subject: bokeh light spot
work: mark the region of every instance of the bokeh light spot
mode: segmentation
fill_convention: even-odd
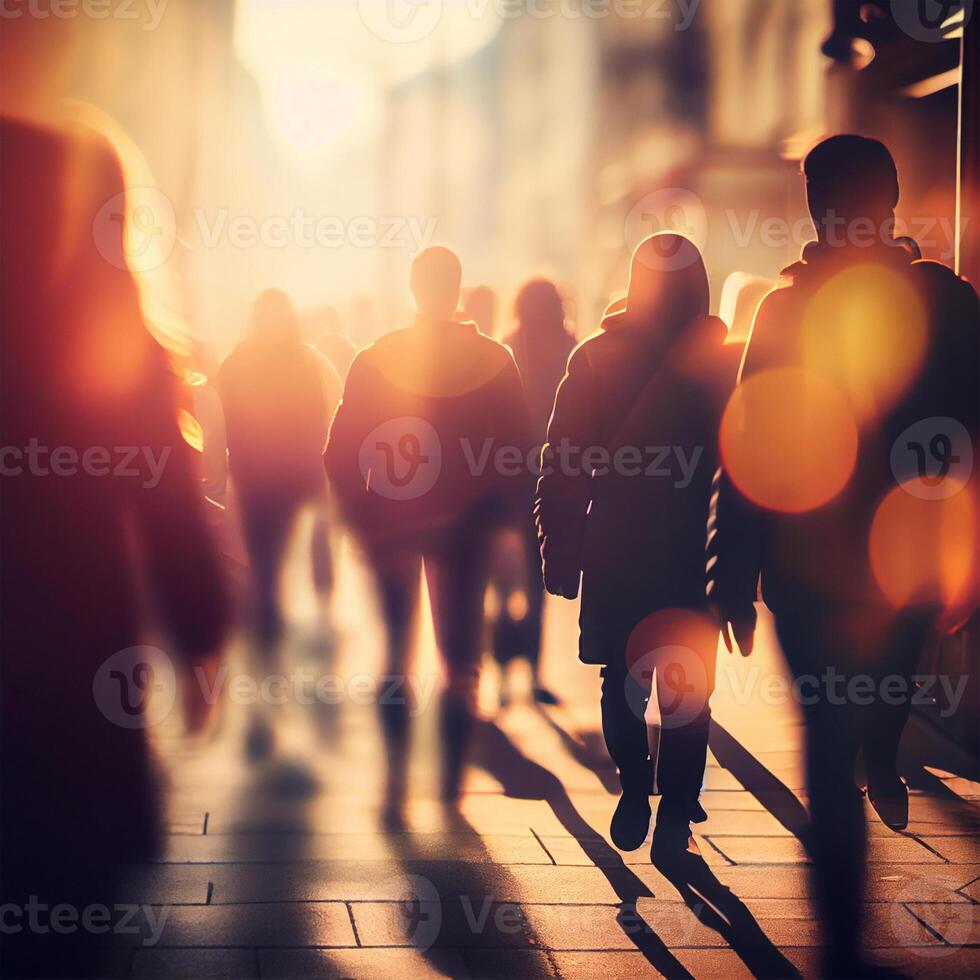
[[[834,383],[846,395],[858,424],[879,418],[907,391],[922,364],[927,338],[926,313],[920,297],[904,277],[888,267],[867,263],[853,266],[833,276],[815,294],[809,303],[803,321],[803,365],[810,371]]]
[[[858,445],[857,426],[843,396],[831,383],[800,368],[784,368],[764,372],[744,380],[735,390],[725,410],[720,429],[720,449],[725,468],[738,489],[753,502],[769,509],[792,513],[809,511],[831,500],[846,485],[854,467]]]
[[[925,499],[910,493],[903,486],[895,486],[878,506],[871,526],[869,546],[871,567],[877,584],[888,601],[895,607],[921,606],[947,608],[958,602],[970,587],[976,544],[975,509],[971,493],[966,491],[941,499]]]

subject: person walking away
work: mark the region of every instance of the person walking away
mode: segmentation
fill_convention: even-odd
[[[705,536],[715,463],[716,428],[736,371],[723,323],[708,314],[708,281],[703,262],[694,244],[682,236],[662,232],[643,241],[633,254],[625,309],[604,318],[600,331],[582,343],[572,355],[557,394],[538,486],[536,510],[547,590],[573,600],[582,588],[580,660],[602,667],[602,725],[607,748],[619,771],[622,793],[609,829],[614,845],[626,851],[642,846],[649,829],[654,770],[645,715],[654,675],[662,725],[656,769],[661,798],[653,846],[668,855],[688,848],[690,822],[707,819],[698,801],[705,767],[717,628],[705,598]]]
[[[530,435],[522,385],[512,357],[503,346],[481,334],[473,323],[453,320],[460,294],[461,266],[455,254],[442,246],[424,249],[413,261],[410,284],[418,310],[412,326],[387,335],[359,353],[352,365],[326,448],[325,465],[339,502],[377,580],[388,639],[388,674],[403,679],[407,670],[422,565],[428,585],[437,643],[448,677],[439,708],[443,763],[441,797],[450,807],[457,802],[476,703],[484,619],[488,544],[497,527],[528,501]],[[406,793],[409,729],[413,708],[407,696],[379,705],[388,763],[384,822],[392,828],[401,824]]]
[[[893,232],[900,185],[894,160],[882,142],[844,134],[820,142],[805,156],[802,169],[817,239],[804,247],[801,259],[784,271],[784,284],[764,298],[752,328],[735,393],[720,433],[724,465],[711,546],[711,594],[743,652],[751,648],[758,580],[790,669],[808,698],[803,702],[807,791],[812,824],[809,842],[818,909],[826,934],[824,976],[837,977],[879,975],[859,957],[866,837],[861,795],[855,785],[855,758],[863,750],[870,802],[888,825],[900,830],[908,821],[908,790],[897,773],[896,752],[908,712],[915,669],[927,633],[969,589],[966,580],[949,581],[950,547],[970,546],[971,534],[963,532],[963,508],[970,510],[971,489],[956,458],[971,457],[977,431],[978,300],[972,288],[940,263],[916,260],[916,250]],[[894,682],[903,682],[905,696],[894,698]]]
[[[531,279],[520,288],[514,304],[515,328],[503,341],[513,354],[525,386],[535,446],[543,446],[557,389],[576,341],[566,328],[564,303],[556,286],[547,279]],[[537,703],[552,705],[559,703],[555,694],[543,685],[540,678],[540,664],[544,594],[540,554],[533,514],[530,507],[516,530],[524,572],[513,589],[501,576],[495,576],[499,611],[493,626],[493,655],[501,670],[500,704],[505,707],[509,702],[508,667],[516,659],[526,659],[532,670],[532,696]]]

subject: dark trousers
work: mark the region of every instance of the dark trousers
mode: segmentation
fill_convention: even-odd
[[[866,835],[862,798],[855,785],[855,765],[858,752],[863,748],[869,772],[894,770],[897,748],[909,711],[910,697],[881,699],[881,681],[887,676],[902,677],[911,691],[911,678],[925,639],[926,625],[922,617],[906,616],[884,620],[879,609],[807,609],[783,611],[776,615],[776,632],[798,689],[804,715],[806,780],[811,822],[809,843],[818,909],[825,928],[831,958],[849,959],[859,947],[860,905],[863,896]],[[851,685],[858,676],[869,678],[859,690]],[[876,693],[868,695],[872,682]]]
[[[284,555],[294,523],[303,503],[302,498],[253,495],[240,488],[242,527],[244,540],[250,563],[256,598],[256,631],[263,648],[273,648],[280,638],[282,631],[282,616],[279,599],[279,576]]]
[[[424,565],[438,648],[446,670],[447,684],[440,706],[441,737],[443,753],[443,795],[452,799],[458,792],[476,708],[484,621],[484,596],[487,584],[487,556],[489,533],[468,523],[442,536],[432,547],[422,550],[400,550],[372,558],[388,635],[388,673],[393,677],[403,678],[407,670],[419,595],[421,572]],[[383,699],[380,710],[389,763],[389,797],[403,796],[411,716],[410,687],[400,684],[401,696]]]
[[[541,560],[537,535],[533,522],[529,520],[521,529],[522,537],[521,541],[525,568],[523,586],[527,601],[523,616],[516,617],[508,604],[508,598],[511,590],[506,583],[494,582],[500,597],[500,609],[492,630],[492,648],[495,661],[502,666],[517,658],[525,658],[536,672],[540,656],[544,595],[544,586],[541,568]]]
[[[678,659],[671,647],[650,660],[643,669],[628,669],[624,657],[602,669],[601,712],[604,738],[611,757],[619,770],[623,791],[651,793],[655,769],[657,787],[662,795],[660,814],[689,822],[696,814],[705,771],[710,723],[709,699],[714,687],[716,649],[703,644],[697,652],[690,650]],[[653,688],[654,677],[661,716],[661,726],[656,765],[650,755],[648,726],[643,716]]]

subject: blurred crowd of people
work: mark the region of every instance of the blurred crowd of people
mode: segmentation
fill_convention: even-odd
[[[883,144],[853,136],[828,138],[806,156],[803,173],[817,238],[762,302],[746,340],[709,312],[708,274],[693,242],[670,232],[650,236],[634,252],[625,296],[611,304],[596,332],[577,345],[556,283],[532,278],[519,290],[500,342],[496,295],[486,285],[464,289],[461,260],[445,246],[424,249],[411,266],[416,319],[357,350],[330,308],[303,319],[281,290],[260,293],[244,337],[219,366],[202,362],[190,383],[178,379],[145,326],[119,234],[115,263],[90,235],[94,213],[124,187],[114,155],[98,139],[4,119],[0,124],[3,446],[149,447],[168,455],[162,479],[153,486],[81,472],[67,479],[32,472],[4,480],[2,523],[2,900],[111,904],[120,868],[154,853],[159,804],[144,730],[119,726],[92,697],[93,680],[108,657],[160,636],[185,672],[212,669],[241,606],[257,673],[274,669],[285,638],[280,576],[288,542],[304,509],[312,513],[311,574],[322,609],[330,602],[335,535],[345,527],[376,581],[391,676],[409,672],[422,581],[426,582],[445,678],[440,707],[443,803],[459,801],[485,650],[501,665],[500,704],[511,701],[511,661],[529,663],[535,702],[558,703],[539,673],[545,592],[581,602],[581,661],[602,668],[602,730],[623,787],[609,832],[619,849],[636,850],[648,838],[653,793],[660,794],[652,856],[665,863],[697,850],[690,826],[707,818],[699,799],[706,762],[718,640],[751,653],[759,576],[790,670],[799,679],[828,669],[910,678],[929,629],[954,628],[974,611],[962,601],[976,568],[891,602],[868,553],[877,507],[897,483],[890,449],[919,420],[952,419],[977,443],[978,302],[973,287],[895,238],[864,248],[831,244],[832,217],[888,224],[900,192],[894,163]],[[909,800],[895,758],[909,705],[834,703],[819,695],[804,707],[811,850],[829,977],[869,974],[858,958],[865,829],[854,765],[862,748],[869,796],[890,827],[906,825]],[[2,943],[4,976],[80,975],[96,969],[102,938],[82,931],[71,936],[7,935]],[[843,479],[810,500],[793,458],[771,453],[746,472],[739,460],[761,446],[775,418],[815,452],[842,431]],[[403,826],[412,706],[404,699],[379,706],[387,772],[382,819],[390,829]],[[914,363],[885,377],[865,364],[892,363],[891,332],[909,344],[903,323],[881,322],[863,290],[881,268],[920,312]],[[247,729],[246,752],[255,761],[275,752],[275,727],[259,709]],[[819,394],[831,381],[850,424],[831,433]],[[180,435],[179,410],[193,414],[202,435],[197,451]],[[805,368],[819,379],[794,385],[783,402],[777,381]],[[187,684],[186,718],[193,725],[205,712],[195,685]],[[647,711],[651,697],[660,709],[660,738],[652,749]],[[913,562],[942,564],[945,555],[918,553]],[[809,313],[822,304],[816,341]]]

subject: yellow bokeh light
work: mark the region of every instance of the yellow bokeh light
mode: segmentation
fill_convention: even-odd
[[[178,423],[181,434],[187,445],[197,452],[203,452],[204,444],[204,435],[202,427],[198,420],[189,412],[183,409],[178,409]]]
[[[857,452],[858,438],[856,424],[844,398],[831,383],[799,368],[783,368],[764,372],[746,379],[735,390],[724,412],[720,429],[720,451],[727,472],[740,491],[753,502],[772,510],[796,513],[812,510],[831,500],[845,486],[853,470]]]
[[[869,545],[870,561],[875,580],[887,600],[895,607],[919,606],[949,608],[960,601],[970,589],[976,549],[976,523],[972,495],[966,490],[944,499],[924,499],[896,485],[877,508],[871,527]]]
[[[896,271],[882,265],[865,263],[853,266],[835,275],[818,290],[809,302],[803,321],[803,363],[808,370],[834,383],[846,396],[856,420],[860,423],[880,418],[908,389],[921,365],[927,344],[927,319],[923,302],[908,281]]]

